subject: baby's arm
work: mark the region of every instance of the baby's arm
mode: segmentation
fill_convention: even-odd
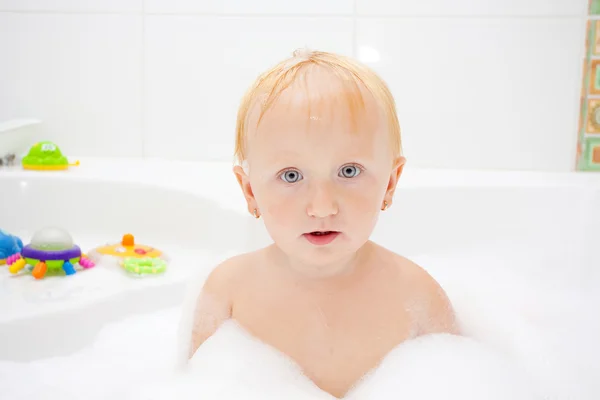
[[[193,319],[191,341],[191,345],[189,357],[193,355],[202,343],[215,333],[216,331],[223,322],[231,317],[232,305],[232,292],[233,272],[236,261],[230,259],[219,265],[210,273],[203,286],[197,301]]]

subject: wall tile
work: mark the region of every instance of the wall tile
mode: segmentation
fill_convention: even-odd
[[[588,5],[587,0],[479,0],[428,0],[424,1],[406,0],[356,0],[358,15],[401,16],[500,16],[522,16],[526,15],[539,16],[585,16]]]
[[[579,18],[565,19],[439,19],[375,19],[359,20],[357,37],[359,55],[388,81],[396,97],[407,158],[412,166],[459,168],[543,169],[558,171],[571,170],[574,164],[576,141],[573,134],[577,126],[577,100],[580,94],[581,60],[583,53],[584,20]]]
[[[599,15],[600,13],[600,1],[598,0],[589,0],[589,8],[588,8],[590,16],[591,15]]]
[[[235,14],[290,14],[345,15],[352,14],[354,9],[354,0],[315,0],[293,1],[269,0],[256,0],[252,1],[244,0],[206,0],[202,1],[192,0],[146,0],[145,8],[146,12],[153,13],[212,13]]]
[[[0,13],[0,46],[3,61],[0,66],[0,120],[23,117],[40,118],[43,122],[41,129],[47,139],[56,141],[66,153],[84,156],[141,156],[141,81],[142,17],[121,15],[80,15]]]
[[[146,23],[146,100],[145,104],[146,128],[146,155],[193,160],[232,160],[235,127],[237,108],[242,95],[259,73],[292,53],[294,49],[306,46],[313,48],[352,54],[352,19],[264,18],[230,18],[178,16],[149,16]]]
[[[0,0],[0,11],[28,11],[61,12],[125,12],[129,13],[134,12],[141,12],[143,8],[143,0],[104,0],[100,1],[96,0]]]
[[[581,88],[579,123],[577,134],[577,169],[585,171],[600,171],[600,20],[588,18],[586,26],[585,55],[582,59],[583,68]],[[600,14],[600,0],[591,0],[589,11],[591,17]]]

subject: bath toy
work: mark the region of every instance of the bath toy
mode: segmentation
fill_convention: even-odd
[[[113,244],[109,244],[95,248],[89,252],[89,256],[97,265],[104,261],[113,261],[127,272],[134,275],[140,276],[161,274],[165,272],[167,267],[167,261],[166,257],[162,251],[150,246],[136,243],[133,235],[129,234],[125,234],[120,243]]]
[[[13,274],[17,274],[26,267],[27,269],[35,279],[43,279],[47,274],[54,275],[59,275],[63,274],[70,275],[77,273],[75,267],[77,264],[84,269],[92,268],[96,265],[83,254],[78,246],[74,244],[71,235],[63,229],[54,227],[48,227],[39,230],[32,236],[31,243],[23,247],[21,252],[8,257],[7,262],[9,266],[9,271]]]
[[[121,264],[126,271],[130,273],[139,275],[158,274],[165,272],[167,264],[165,260],[160,258],[141,258],[127,257],[122,260]]]
[[[6,264],[8,258],[16,254],[19,254],[23,248],[23,243],[21,239],[4,231],[0,228],[0,265]]]
[[[64,170],[71,166],[79,166],[79,160],[73,164],[69,164],[68,160],[62,153],[57,145],[48,141],[43,141],[35,144],[31,147],[28,153],[21,161],[22,165],[24,169],[41,171]]]

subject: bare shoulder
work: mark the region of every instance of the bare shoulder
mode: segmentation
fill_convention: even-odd
[[[233,257],[226,260],[215,267],[207,277],[197,298],[193,318],[192,333],[190,355],[193,355],[200,345],[216,332],[216,331],[222,323],[231,317],[234,298],[236,292],[244,280],[244,276],[253,257],[253,253],[249,253]]]
[[[419,322],[419,335],[434,333],[445,333],[458,334],[459,330],[452,305],[446,293],[439,283],[424,269],[420,266],[408,259],[401,257],[403,266],[405,272],[411,283],[412,289],[412,301],[418,311],[417,318]]]
[[[389,265],[395,270],[395,274],[401,281],[407,296],[405,300],[410,311],[414,313],[414,316],[418,324],[419,335],[434,333],[447,333],[458,334],[459,330],[452,305],[446,293],[439,283],[422,267],[410,260],[389,250],[381,248],[390,261]]]
[[[243,280],[242,275],[245,269],[244,266],[250,263],[250,259],[252,258],[252,253],[248,253],[232,257],[224,261],[215,267],[208,276],[202,288],[202,293],[211,293],[216,296],[223,297],[228,297],[235,288],[236,285]]]

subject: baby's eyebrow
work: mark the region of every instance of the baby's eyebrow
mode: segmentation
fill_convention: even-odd
[[[269,165],[276,164],[280,164],[287,161],[295,160],[300,155],[296,152],[291,150],[278,150],[274,156],[264,158],[265,164]]]

